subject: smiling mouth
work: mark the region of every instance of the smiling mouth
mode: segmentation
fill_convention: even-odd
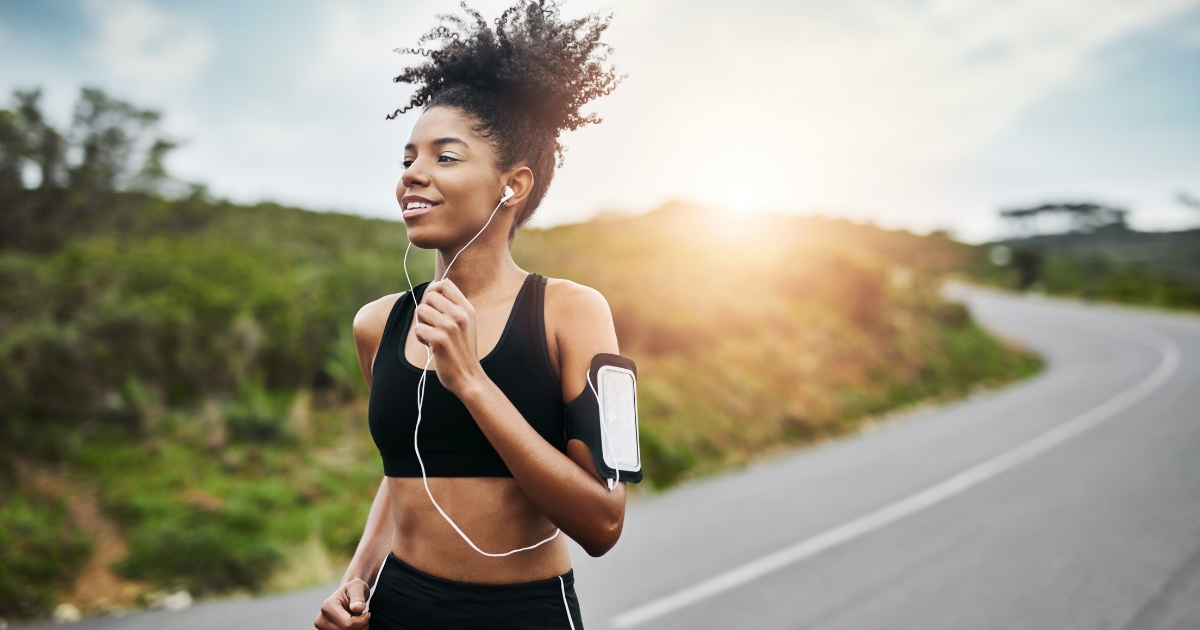
[[[408,218],[418,216],[427,212],[441,203],[421,202],[414,202],[409,203],[403,208],[402,215],[404,218]]]

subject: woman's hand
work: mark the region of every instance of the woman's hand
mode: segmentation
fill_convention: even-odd
[[[459,396],[468,386],[487,378],[479,361],[477,347],[476,318],[475,309],[451,280],[442,280],[430,284],[416,310],[415,338],[431,350],[436,361],[436,375],[446,389]]]
[[[319,630],[365,630],[369,628],[370,612],[364,612],[370,591],[366,582],[360,579],[354,579],[339,587],[322,605],[320,614],[314,622],[314,627]]]

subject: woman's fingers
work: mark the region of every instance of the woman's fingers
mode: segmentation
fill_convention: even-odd
[[[349,600],[348,610],[353,614],[357,615],[362,613],[365,609],[367,601],[370,595],[370,590],[365,581],[358,579],[354,579],[346,584],[345,587]]]
[[[414,326],[414,335],[421,344],[431,347],[443,345],[448,338],[447,333],[443,330],[425,323],[419,323]]]
[[[314,627],[318,630],[362,630],[369,627],[370,613],[357,614],[349,609],[356,603],[361,604],[364,600],[360,588],[348,588],[344,586],[326,599],[321,608],[321,612],[314,622]],[[362,606],[358,606],[358,610],[362,611]],[[349,586],[356,585],[352,581]]]
[[[470,302],[454,283],[452,280],[447,279],[431,284],[429,288],[435,293],[443,295],[453,303],[466,308],[470,308]]]
[[[345,630],[365,630],[369,628],[369,622],[371,613],[367,613],[352,617],[350,623],[345,628]]]
[[[461,327],[467,326],[473,317],[474,313],[473,307],[459,291],[454,287],[454,295],[442,292],[427,293],[428,304],[443,313],[451,317],[456,324]]]
[[[431,325],[437,327],[451,325],[454,321],[451,314],[441,311],[430,304],[424,303],[418,306],[416,310],[417,322]]]
[[[470,344],[469,336],[471,319],[471,313],[448,299],[445,295],[438,293],[427,293],[416,310],[417,322],[414,328],[414,335],[426,346],[440,345],[447,341],[455,341]]]
[[[429,294],[426,306],[431,307],[438,312],[449,317],[451,322],[461,327],[465,325],[469,319],[469,315],[465,309],[449,300],[445,295],[438,293],[433,294]]]
[[[313,625],[320,630],[339,630],[347,627],[351,620],[351,614],[345,609],[342,598],[340,597],[341,593],[336,593],[324,601],[320,614]]]

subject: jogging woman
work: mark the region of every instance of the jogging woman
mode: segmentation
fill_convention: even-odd
[[[510,256],[510,240],[543,200],[562,154],[557,134],[600,119],[579,113],[579,106],[611,91],[619,80],[605,64],[609,48],[598,41],[609,20],[596,15],[564,22],[554,2],[522,0],[497,19],[494,29],[469,8],[467,18],[450,17],[418,43],[440,42],[437,50],[417,51],[428,59],[395,79],[418,87],[405,110],[424,107],[404,150],[403,173],[396,191],[411,244],[436,251],[435,281],[366,304],[352,325],[361,368],[371,392],[369,421],[386,473],[371,508],[363,537],[338,589],[324,603],[315,624],[318,629],[583,628],[573,582],[567,535],[594,557],[607,553],[622,533],[626,494],[623,483],[612,484],[597,468],[595,450],[565,435],[564,408],[589,387],[589,370],[596,355],[619,353],[608,302],[597,291],[566,280],[550,279],[521,270]]]

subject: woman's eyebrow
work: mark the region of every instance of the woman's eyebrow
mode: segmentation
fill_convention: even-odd
[[[451,137],[445,137],[434,140],[431,144],[435,147],[439,147],[448,144],[456,143],[461,144],[465,147],[469,148],[469,144],[459,138]],[[415,146],[411,143],[405,145],[405,150],[414,150]]]

